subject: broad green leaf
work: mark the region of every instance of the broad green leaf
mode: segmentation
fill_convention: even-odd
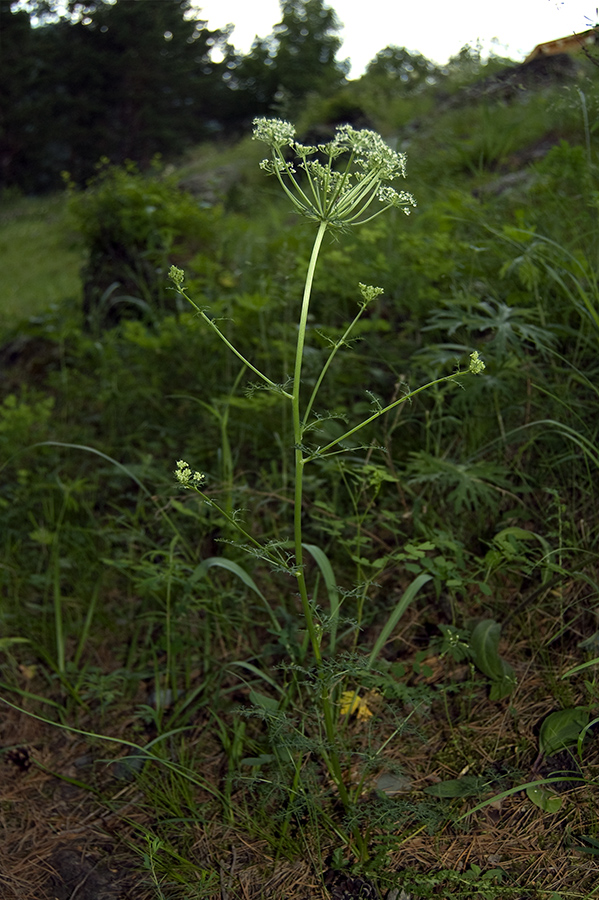
[[[241,760],[242,765],[256,766],[260,766],[267,763],[272,762],[276,757],[272,754],[260,754],[260,757],[247,757]]]
[[[43,545],[47,545],[48,546],[52,544],[56,534],[43,526],[29,533],[29,538]]]
[[[9,637],[5,638],[0,638],[0,652],[4,651],[9,647],[15,644],[20,643],[29,643],[28,639],[20,637]]]
[[[558,777],[553,777],[517,785],[507,790],[503,791],[484,801],[478,804],[458,818],[456,822],[460,822],[472,816],[479,811],[494,803],[501,801],[504,799],[531,787],[537,788],[541,785],[549,784],[562,783],[564,779],[563,775]],[[575,777],[568,779],[582,783],[587,783],[583,777]]]
[[[545,756],[550,756],[562,750],[577,744],[579,736],[589,721],[589,711],[582,708],[568,708],[550,714],[545,718],[541,726],[539,737],[539,750]]]
[[[591,836],[587,835],[581,835],[579,839],[583,841],[589,846],[578,846],[576,849],[580,852],[589,854],[596,857],[599,857],[599,843],[596,839]]]
[[[427,574],[420,574],[408,587],[394,608],[379,636],[370,655],[368,662],[368,668],[372,667],[377,657],[402,616],[421,588],[432,579],[432,576]]]
[[[192,574],[190,579],[192,583],[204,577],[209,569],[213,567],[218,567],[226,570],[234,574],[245,584],[263,600],[265,600],[264,596],[258,588],[248,572],[239,565],[233,561],[223,557],[211,557],[202,561],[196,568]]]
[[[570,669],[562,675],[562,679],[564,679],[571,676],[592,666],[599,665],[599,657],[596,657],[585,662]]]
[[[186,516],[197,519],[200,517],[197,511],[192,509],[188,506],[175,499],[171,499],[170,506],[179,513]]]
[[[252,690],[249,694],[250,701],[253,705],[257,706],[272,715],[277,713],[279,708],[279,702],[273,698],[272,698],[257,691]]]
[[[587,638],[579,642],[577,646],[590,652],[599,650],[599,631],[597,631]]]
[[[460,778],[447,780],[424,788],[424,793],[441,798],[460,798],[476,796],[488,785],[488,780],[484,778],[475,776],[464,776]]]
[[[580,758],[582,759],[582,746],[585,738],[589,730],[599,724],[599,717],[598,717],[587,723],[581,731],[578,738],[577,745],[577,751]]]
[[[284,690],[272,677],[265,672],[259,669],[251,663],[247,661],[234,661],[230,665],[248,670],[258,678],[263,680],[276,690],[283,694]]]
[[[427,551],[431,551],[437,549],[435,544],[429,541],[423,541],[418,544],[406,543],[403,547],[403,554],[413,558],[418,559],[425,557]]]
[[[558,797],[556,794],[544,787],[531,786],[527,788],[527,796],[535,805],[545,812],[552,813],[558,812],[562,805],[562,798]]]
[[[223,557],[211,557],[202,561],[195,569],[190,578],[192,584],[204,577],[210,568],[215,567],[224,569],[235,575],[261,599],[267,611],[276,634],[280,634],[282,629],[267,599],[259,589],[247,571],[241,566],[233,561]]]
[[[545,539],[536,533],[526,529],[517,526],[513,526],[504,529],[495,536],[494,540],[498,540],[500,542],[503,537],[512,536],[520,540],[533,540],[535,539],[542,543],[543,546],[549,548]]]
[[[395,796],[401,793],[409,793],[413,788],[412,781],[407,777],[403,775],[384,772],[378,776],[376,783],[376,788],[388,796]]]
[[[493,680],[490,687],[489,700],[496,701],[503,699],[512,693],[517,684],[517,680],[510,666],[511,673],[504,675],[501,679]]]
[[[495,683],[491,686],[490,699],[498,700],[510,695],[517,682],[516,676],[512,666],[500,657],[498,650],[501,628],[500,624],[490,619],[479,622],[471,634],[470,646],[476,666]]]
[[[370,560],[366,557],[360,557],[352,554],[351,559],[356,565],[365,566],[370,566],[371,564]]]
[[[491,619],[480,621],[472,633],[470,643],[476,665],[487,676],[494,679],[502,679],[504,672],[501,658],[498,652],[499,641],[502,625]]]

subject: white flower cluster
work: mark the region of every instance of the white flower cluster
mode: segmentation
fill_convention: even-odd
[[[305,171],[329,193],[341,186],[343,176],[341,172],[329,170],[317,160],[305,160],[299,165]]]
[[[254,120],[254,139],[266,142],[271,147],[272,157],[261,162],[260,169],[277,176],[286,194],[300,213],[319,222],[337,226],[355,225],[368,221],[390,207],[401,208],[407,215],[416,204],[411,194],[396,190],[387,183],[399,177],[405,177],[406,156],[391,149],[377,133],[366,129],[358,130],[349,125],[338,126],[332,142],[315,146],[295,142],[295,129],[290,123],[282,120],[261,117]],[[306,180],[297,181],[296,170],[283,153],[285,147],[290,147],[298,160],[297,167],[305,172]],[[343,155],[348,158],[344,168],[335,162]],[[369,209],[375,200],[382,206],[374,212]],[[321,159],[307,159],[317,153],[321,153]]]
[[[363,300],[365,306],[384,293],[384,288],[359,283],[358,284]]]
[[[183,460],[177,461],[176,469],[174,473],[177,480],[182,486],[191,488],[193,487],[197,487],[205,480],[205,476],[201,473],[197,471],[192,472],[191,468],[187,462]]]
[[[298,157],[304,158],[310,155],[315,154],[319,150],[326,153],[326,145],[312,146],[314,145],[304,145],[297,142],[293,146]]]
[[[349,125],[342,125],[336,129],[336,135],[332,143],[342,150],[350,150],[355,154],[356,162],[364,171],[378,170],[381,180],[392,180],[397,177],[405,177],[406,155],[392,150],[377,133],[366,129],[358,130]]]
[[[295,129],[291,123],[283,120],[272,118],[259,117],[254,119],[253,124],[253,139],[262,141],[273,147],[292,146],[294,142],[295,134]]]
[[[387,206],[393,206],[399,208],[408,216],[411,211],[411,207],[416,207],[416,202],[414,198],[410,193],[403,191],[398,191],[388,185],[382,185],[377,192],[377,197],[379,201]]]
[[[287,173],[294,174],[295,170],[292,165],[291,165],[276,157],[272,159],[263,159],[259,164],[259,168],[269,174],[274,174],[278,173],[282,174]]]

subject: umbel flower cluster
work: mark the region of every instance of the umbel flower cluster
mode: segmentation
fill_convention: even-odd
[[[183,460],[178,460],[174,475],[179,484],[186,488],[197,488],[204,482],[205,476],[201,473],[197,471],[192,471],[188,463]]]
[[[301,144],[295,140],[295,128],[289,123],[280,119],[256,118],[254,122],[253,138],[267,143],[271,151],[271,157],[262,161],[260,166],[265,172],[275,175],[298,212],[309,218],[325,224],[339,227],[363,224],[391,207],[397,207],[407,215],[416,204],[412,194],[396,190],[390,183],[400,177],[405,177],[406,155],[392,150],[377,133],[365,129],[357,130],[349,125],[338,126],[331,142],[314,146]],[[378,207],[371,208],[376,201]]]

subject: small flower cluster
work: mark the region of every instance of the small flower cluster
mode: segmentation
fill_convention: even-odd
[[[180,287],[183,283],[185,277],[184,270],[180,269],[173,265],[170,266],[169,272],[169,276],[171,280],[172,280],[176,287]]]
[[[363,299],[363,306],[365,307],[384,292],[383,288],[364,284],[358,282],[358,286]]]
[[[253,139],[262,141],[274,147],[293,146],[295,135],[295,128],[289,123],[283,120],[272,118],[259,117],[254,119],[253,124]]]
[[[388,208],[392,206],[402,210],[406,215],[410,215],[410,208],[416,205],[414,198],[410,193],[403,191],[398,191],[392,187],[384,184],[377,192],[377,199]]]
[[[286,173],[295,174],[295,170],[292,165],[276,157],[272,159],[263,159],[259,164],[259,168],[267,174],[284,174]]]
[[[479,355],[478,351],[474,351],[474,352],[470,354],[470,362],[468,371],[472,374],[481,374],[486,367],[482,359]]]
[[[412,195],[404,191],[398,191],[387,183],[399,177],[405,177],[406,156],[391,149],[377,133],[366,129],[358,130],[349,125],[338,126],[332,142],[315,146],[295,142],[295,128],[287,121],[260,117],[254,120],[253,138],[269,144],[272,156],[260,163],[261,170],[276,176],[298,212],[319,222],[340,227],[360,224],[373,218],[390,207],[400,208],[407,216],[416,204]],[[295,167],[283,154],[290,147],[298,161]],[[344,167],[332,168],[343,154],[348,158]],[[373,213],[368,210],[375,200],[382,207]],[[296,177],[298,168],[307,176],[300,182]],[[324,163],[317,159],[308,159],[318,153],[324,158]]]
[[[176,469],[174,473],[177,480],[183,487],[190,488],[198,487],[205,481],[205,476],[201,473],[197,471],[192,472],[191,468],[187,462],[183,460],[177,461]]]
[[[349,125],[342,125],[336,129],[336,135],[332,144],[341,152],[348,150],[354,153],[357,165],[362,169],[367,171],[376,168],[379,172],[382,180],[392,180],[397,177],[405,177],[406,155],[392,150],[377,133],[366,129],[358,130]]]

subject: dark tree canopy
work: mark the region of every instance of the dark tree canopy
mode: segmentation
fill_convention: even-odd
[[[36,1],[23,8],[2,0],[0,28],[3,45],[0,67],[3,97],[0,103],[0,155],[5,183],[17,182],[31,190],[55,186],[61,169],[67,169],[79,180],[91,174],[98,159],[106,155],[116,162],[131,158],[146,164],[155,153],[177,153],[190,143],[205,138],[219,128],[218,118],[224,86],[221,66],[211,61],[211,49],[226,43],[226,33],[207,30],[206,23],[189,16],[191,0],[96,0],[84,4],[71,2],[68,16],[58,17],[56,4],[47,0]],[[29,16],[38,18],[40,25],[32,29]]]
[[[408,90],[413,90],[433,81],[440,73],[437,66],[419,53],[411,53],[406,48],[391,45],[378,52],[372,61],[368,64],[365,77],[370,81],[379,83],[392,91],[401,87]]]
[[[273,112],[285,115],[294,115],[303,99],[311,93],[331,94],[344,83],[349,69],[348,62],[340,62],[335,58],[343,42],[338,35],[340,24],[334,11],[321,0],[281,0],[282,17],[270,36],[256,39],[248,55],[241,57],[230,53],[225,61],[226,67],[225,80],[237,97],[231,101],[231,118],[247,124],[255,114]]]
[[[250,53],[241,57],[228,42],[228,30],[209,31],[206,22],[197,18],[191,0],[0,0],[0,187],[14,184],[30,192],[53,189],[61,185],[61,171],[68,171],[79,184],[92,175],[101,157],[119,163],[129,158],[145,166],[158,153],[172,157],[194,143],[213,136],[231,136],[247,130],[256,114],[296,115],[308,94],[331,95],[345,83],[349,64],[338,61],[340,24],[333,9],[322,0],[281,0],[281,20],[268,37],[256,39]]]
[[[331,92],[342,84],[348,72],[348,64],[335,61],[342,42],[337,34],[340,24],[334,11],[320,0],[282,0],[282,22],[275,27],[274,35],[277,46],[274,61],[280,87],[296,101],[312,91]]]

